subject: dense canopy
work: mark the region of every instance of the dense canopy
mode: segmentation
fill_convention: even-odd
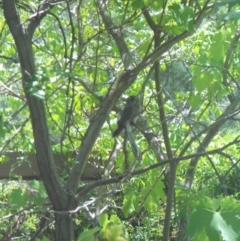
[[[10,167],[6,175],[0,176],[1,193],[0,240],[42,240],[70,241],[98,240],[117,241],[131,240],[196,241],[236,241],[240,239],[239,225],[240,204],[239,199],[240,185],[239,153],[240,149],[239,126],[240,96],[240,54],[239,1],[211,0],[97,0],[93,1],[77,0],[53,0],[33,1],[1,0],[0,5],[0,92],[0,170],[8,162]],[[31,179],[24,171],[28,167],[33,169]],[[119,127],[121,132],[113,132]]]

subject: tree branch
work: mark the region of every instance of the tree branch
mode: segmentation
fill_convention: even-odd
[[[239,135],[237,138],[220,148],[211,151],[201,152],[184,156],[165,160],[155,164],[146,167],[131,173],[131,176],[134,176],[142,174],[151,170],[165,165],[173,162],[178,163],[185,160],[189,160],[193,158],[198,158],[212,155],[217,154],[227,148],[240,142]],[[128,172],[122,174],[112,178],[99,180],[95,182],[89,184],[85,186],[78,189],[77,193],[77,199],[81,199],[84,196],[89,192],[97,187],[111,184],[120,182],[128,176],[130,176]]]
[[[72,193],[76,193],[77,186],[87,161],[87,158],[94,144],[97,139],[99,133],[113,106],[117,100],[120,95],[133,83],[137,76],[140,71],[152,64],[156,61],[175,44],[179,41],[193,34],[192,32],[184,31],[183,33],[173,38],[169,41],[165,43],[157,48],[140,63],[134,68],[130,70],[126,70],[125,72],[121,73],[119,77],[115,79],[115,80],[109,89],[105,99],[101,106],[94,117],[92,122],[89,126],[86,133],[78,152],[76,159],[77,164],[73,167],[70,175],[68,179],[66,187]],[[100,5],[103,9],[103,13],[105,18],[107,16],[108,21],[108,15],[105,16],[105,7]],[[199,18],[195,25],[199,25],[203,18]],[[121,54],[127,54],[125,48]],[[112,28],[111,22],[108,22],[110,29]],[[105,4],[100,0],[99,0],[98,4]],[[126,61],[126,67],[127,65],[130,60]]]
[[[28,28],[27,26],[27,31],[31,39],[32,37],[34,32],[39,25],[41,21],[49,12],[56,4],[62,2],[62,0],[54,0],[48,1],[46,0],[41,2],[43,3],[39,5],[37,11],[29,17],[28,22],[29,20]]]
[[[132,58],[129,51],[128,47],[122,36],[120,29],[120,27],[115,26],[107,11],[106,6],[106,1],[104,0],[98,0],[97,2],[100,14],[102,18],[106,28],[109,32],[115,41],[116,44],[119,50],[123,63],[125,67],[125,70],[132,69],[133,65],[132,64]]]
[[[228,106],[224,112],[217,120],[209,129],[207,134],[201,142],[197,149],[196,153],[198,153],[204,151],[205,149],[218,132],[220,128],[229,118],[229,116],[232,116],[237,114],[238,112],[239,114],[239,109],[235,114],[234,111],[239,107],[240,99],[240,98],[235,98],[235,100]],[[196,167],[199,160],[199,158],[198,156],[194,158],[190,162],[188,170],[186,174],[185,185],[187,187],[191,187],[194,177]]]

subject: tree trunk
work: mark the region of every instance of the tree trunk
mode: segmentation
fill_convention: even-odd
[[[74,233],[74,224],[73,220],[67,211],[76,207],[76,203],[73,195],[71,196],[66,192],[60,181],[53,158],[52,149],[50,144],[48,128],[45,113],[43,100],[35,96],[29,90],[33,82],[37,81],[36,77],[36,69],[32,45],[32,37],[34,32],[41,20],[47,13],[53,5],[47,2],[46,4],[40,5],[40,10],[45,10],[43,14],[29,20],[28,23],[22,23],[19,17],[15,4],[15,0],[3,0],[3,9],[5,18],[16,45],[21,67],[23,89],[26,97],[31,119],[34,140],[38,164],[42,180],[51,202],[53,206],[53,210],[56,211],[55,216],[55,241],[68,241],[75,240]]]
[[[74,225],[73,218],[69,215],[71,214],[63,213],[58,212],[60,213],[55,213],[55,240],[58,241],[73,241],[75,240],[74,229]]]

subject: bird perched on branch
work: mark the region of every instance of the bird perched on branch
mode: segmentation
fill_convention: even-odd
[[[113,137],[115,137],[119,135],[125,128],[126,123],[130,123],[134,122],[134,121],[139,113],[140,113],[141,109],[140,105],[139,100],[136,96],[129,96],[126,101],[126,104],[123,110],[120,118],[118,121],[118,127],[113,133]]]

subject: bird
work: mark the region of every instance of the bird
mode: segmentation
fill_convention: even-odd
[[[126,104],[121,114],[121,116],[119,120],[118,121],[118,127],[113,133],[113,138],[117,137],[125,128],[125,127],[128,122],[131,124],[135,121],[138,114],[140,113],[141,109],[140,105],[139,100],[136,96],[129,96],[126,101]]]

